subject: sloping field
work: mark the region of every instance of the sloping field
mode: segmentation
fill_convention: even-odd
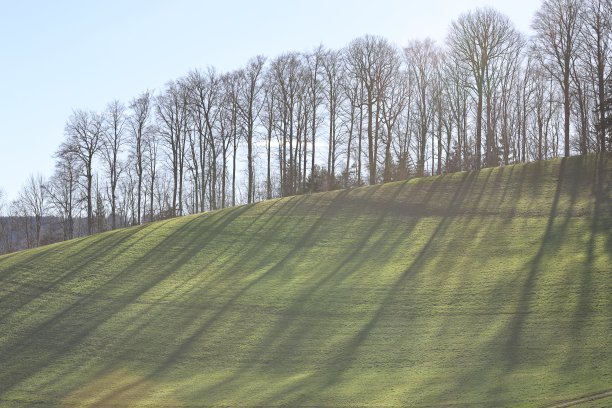
[[[501,406],[612,406],[612,155],[603,160],[590,156],[442,176],[334,192],[281,199],[117,231],[0,257],[0,406],[418,406],[486,407]]]

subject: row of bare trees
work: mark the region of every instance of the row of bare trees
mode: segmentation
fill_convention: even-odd
[[[610,117],[605,108],[611,76],[612,0],[545,0],[533,19],[534,38],[526,39],[506,16],[491,8],[475,9],[452,21],[444,47],[431,40],[412,40],[402,50],[382,37],[366,35],[335,51],[322,46],[305,53],[289,52],[269,60],[262,56],[253,57],[242,69],[222,74],[211,68],[194,70],[157,91],[145,91],[126,104],[113,100],[102,113],[76,109],[66,123],[66,138],[56,153],[56,172],[51,178],[31,177],[16,203],[6,206],[15,219],[28,221],[27,245],[40,245],[45,215],[53,215],[61,227],[62,239],[143,222],[282,196],[403,179],[408,177],[488,167],[611,149],[605,126]]]

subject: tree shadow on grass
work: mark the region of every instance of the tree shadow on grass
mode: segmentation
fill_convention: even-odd
[[[98,250],[98,245],[103,245],[107,243],[111,246],[120,243],[130,236],[127,234],[118,234],[115,232],[111,233],[103,234],[93,236],[88,239],[82,238],[53,245],[38,248],[12,254],[14,258],[18,258],[18,261],[7,267],[2,268],[0,272],[0,280],[7,282],[16,277],[21,282],[23,279],[22,273],[26,272],[30,272],[34,266],[38,267],[40,263],[52,262],[55,255],[63,254],[65,250],[75,251],[78,248],[79,253],[84,253],[91,256]],[[52,277],[56,279],[60,279],[63,277]]]
[[[559,252],[564,240],[571,228],[571,218],[577,215],[575,206],[578,196],[584,192],[580,189],[580,175],[585,173],[585,163],[578,159],[572,159],[568,164],[566,159],[560,162],[556,187],[551,196],[552,201],[541,243],[528,265],[528,274],[521,284],[516,310],[503,333],[503,337],[495,341],[490,350],[484,350],[491,360],[491,367],[498,367],[505,364],[509,376],[525,359],[520,355],[528,317],[538,279],[538,274],[546,258]],[[288,405],[299,405],[307,402],[313,395],[332,389],[353,364],[358,351],[380,321],[408,283],[428,261],[431,253],[452,222],[451,218],[445,217],[440,223],[404,275],[390,292],[372,318],[362,326],[335,356],[333,368],[310,376],[296,382],[291,386],[264,400],[264,404],[272,403],[290,395]],[[479,372],[468,369],[459,375],[455,390],[448,394],[451,400],[466,389],[477,387],[490,381],[482,376],[491,375],[490,371]],[[505,200],[508,192],[511,200],[506,218],[516,216],[512,209],[521,197],[522,190],[509,192],[504,189],[499,200]],[[469,206],[477,208],[481,206],[480,199],[484,200],[482,206],[495,206],[495,198],[481,196],[486,189],[483,185],[476,203],[469,197]],[[489,395],[489,403],[507,404],[502,388],[497,387]],[[548,181],[541,178],[546,174],[539,166],[534,165],[529,171],[538,177],[540,188],[546,186]],[[462,203],[467,202],[459,195],[455,194],[452,208],[460,208]],[[541,202],[544,192],[536,191],[532,202]],[[522,174],[518,179],[518,188],[522,189],[526,177]],[[465,185],[463,191],[471,196],[474,190]],[[529,207],[527,211],[536,211],[532,216],[539,216],[537,208]],[[602,225],[601,220],[593,223],[601,229]],[[490,229],[495,227],[490,223],[484,229]],[[610,202],[600,198],[601,203]]]
[[[538,299],[543,273],[549,278],[558,272],[545,268],[550,268],[549,260],[559,255],[572,232],[575,218],[581,216],[575,205],[585,196],[583,185],[591,185],[584,178],[592,168],[587,162],[588,158],[561,159],[558,169],[550,171],[558,173],[555,189],[548,195],[542,195],[545,191],[537,191],[533,198],[541,205],[548,196],[551,200],[544,230],[530,260],[525,266],[526,273],[517,273],[516,277],[510,279],[518,288],[504,283],[503,287],[494,287],[490,295],[493,302],[499,304],[499,312],[492,314],[497,317],[489,323],[492,327],[502,321],[505,327],[478,352],[484,356],[483,365],[472,368],[466,367],[456,378],[456,384],[447,387],[447,391],[442,398],[454,398],[462,393],[480,388],[486,391],[488,402],[481,403],[499,406],[518,403],[521,401],[508,401],[508,386],[517,387],[510,379],[521,370],[537,368],[547,363],[539,347],[544,345],[548,338],[534,337],[535,333],[530,333],[529,328],[535,317],[532,307]],[[539,178],[546,176],[548,172],[542,172],[538,162],[523,168],[530,171],[530,179],[535,176]],[[510,304],[515,305],[509,320],[504,307]],[[538,211],[533,204],[527,210],[535,217]],[[581,296],[588,296],[589,289],[583,286]],[[582,279],[588,279],[589,271],[583,271]],[[552,304],[545,304],[545,310],[549,310]],[[525,398],[533,398],[533,395],[525,395]],[[547,331],[544,336],[553,335]],[[545,187],[545,180],[543,185],[537,188]],[[540,395],[544,400],[546,396]]]
[[[279,212],[292,211],[306,200],[306,196],[286,198],[272,211],[270,205],[246,226],[240,224],[232,225],[233,233],[223,235],[234,235],[234,239],[220,250],[216,247],[206,263],[200,264],[196,270],[172,290],[166,291],[164,297],[169,299],[176,298],[180,291],[184,293],[182,303],[198,305],[198,299],[210,299],[214,304],[216,299],[221,299],[227,296],[231,296],[234,291],[243,284],[242,279],[248,276],[249,269],[245,269],[245,265],[252,265],[253,260],[262,257],[265,249],[269,252],[273,245],[262,238],[262,231],[273,231],[281,225],[287,222],[286,218],[278,216]],[[201,312],[196,308],[189,311],[195,321],[201,318]],[[321,195],[316,195],[308,201],[314,206],[320,200]],[[297,226],[306,218],[306,213],[294,220]],[[216,276],[210,277],[209,269],[214,271]],[[149,321],[142,321],[139,326],[145,326]],[[227,257],[232,258],[231,262],[227,262]],[[257,270],[259,266],[252,269]],[[254,204],[258,206],[264,204]]]
[[[298,238],[285,255],[264,273],[254,280],[240,286],[226,303],[210,316],[200,323],[198,327],[168,355],[163,360],[158,366],[158,368],[150,373],[147,378],[151,379],[162,376],[171,369],[182,356],[186,355],[196,342],[218,321],[229,312],[246,292],[264,279],[281,274],[287,274],[288,264],[300,258],[304,248],[308,248],[315,238],[317,232],[329,219],[332,215],[343,210],[347,191],[334,193],[332,201],[326,206],[324,211],[317,213],[318,217],[314,219],[303,233],[295,235]],[[272,344],[278,333],[287,330],[296,314],[300,312],[302,301],[306,301],[326,282],[333,278],[335,274],[341,270],[341,266],[333,271],[309,284],[309,289],[304,289],[299,297],[281,316],[264,341],[260,342],[260,346],[255,348],[245,362],[229,377],[203,391],[206,395],[215,392],[221,388],[238,380],[249,367],[259,364],[263,355],[265,359],[266,349]],[[274,346],[276,350],[276,358],[281,360],[287,357],[291,344],[298,345],[300,336],[293,336],[282,344]],[[114,394],[129,393],[129,390],[139,386],[138,382],[127,384]],[[238,259],[237,263],[245,262],[250,259],[250,251],[247,251],[242,258]],[[363,234],[364,245],[370,234]],[[370,195],[375,193],[378,187],[369,190]],[[372,228],[377,228],[377,223],[372,223]],[[302,222],[297,220],[295,228]],[[348,254],[344,258],[349,259],[352,255]],[[353,252],[359,252],[359,246]],[[311,201],[309,205],[315,205]],[[103,405],[104,400],[99,401]],[[322,196],[314,199],[319,200]]]
[[[273,270],[270,270],[265,273],[235,289],[229,299],[208,317],[207,317],[194,329],[189,329],[190,333],[170,350],[166,351],[165,356],[160,356],[160,361],[155,363],[156,367],[150,371],[144,376],[136,381],[129,382],[118,389],[113,393],[112,398],[115,399],[146,382],[161,377],[175,366],[175,365],[211,327],[228,313],[240,298],[251,288],[267,276]],[[321,215],[308,230],[311,231],[315,228],[314,225],[320,225],[321,219],[324,215]],[[95,403],[103,406],[110,401],[103,397]],[[291,253],[285,256],[279,263],[285,262],[291,257]],[[254,242],[257,247],[264,244],[261,242]],[[308,235],[308,231],[300,240],[305,240]],[[320,199],[322,195],[318,195],[315,199]],[[307,216],[303,213],[302,220]],[[105,371],[111,368],[106,367]],[[305,198],[299,198],[300,201]]]
[[[498,240],[500,231],[498,223],[506,225],[515,215],[512,210],[519,198],[524,178],[522,170],[515,175],[515,166],[483,170],[489,173],[485,176],[481,175],[481,181],[479,190],[473,187],[465,193],[468,197],[477,194],[478,200],[469,202],[473,210],[466,212],[462,210],[457,211],[456,229],[444,240],[447,244],[439,243],[440,253],[448,255],[436,257],[434,267],[440,285],[448,290],[447,283],[450,279],[455,285],[449,293],[444,320],[439,326],[436,337],[440,339],[448,338],[458,328],[455,319],[459,316],[455,309],[466,302],[474,302],[468,298],[474,291],[472,278],[475,274],[481,274],[485,271],[475,271],[471,269],[474,258],[487,256],[477,249],[482,243],[491,249],[496,249],[493,245],[494,240]],[[472,320],[480,322],[489,311],[466,309],[459,309],[460,315],[473,314]],[[500,248],[505,248],[506,242],[502,241],[496,244]],[[491,178],[492,171],[495,170],[495,176]],[[467,263],[466,267],[461,267],[462,263]],[[458,260],[452,256],[458,254]],[[517,188],[509,187],[516,184]],[[477,288],[478,292],[483,289]]]
[[[167,262],[167,248],[200,224],[196,222],[188,222],[175,229],[173,233],[163,239],[148,252],[123,269],[110,271],[110,275],[107,281],[89,293],[66,305],[61,309],[20,336],[20,342],[4,346],[0,353],[3,369],[0,375],[0,398],[22,381],[35,375],[65,355],[74,351],[75,347],[80,344],[95,330],[145,293],[170,275],[183,263],[190,259],[200,248],[187,246],[174,254],[174,260]],[[234,219],[244,212],[247,208],[237,208],[214,216],[214,220],[209,227],[208,236],[217,234]],[[85,258],[83,262],[65,273],[75,275],[86,262]],[[147,276],[133,276],[136,270],[147,270]],[[121,241],[113,243],[118,244],[128,237],[122,237]]]
[[[588,332],[584,332],[585,324],[589,322],[589,318],[602,312],[597,310],[596,305],[605,289],[599,286],[600,282],[593,279],[601,277],[603,272],[597,264],[599,258],[612,258],[612,199],[610,192],[611,170],[609,166],[611,154],[604,154],[588,157],[595,162],[591,167],[591,181],[586,185],[591,185],[593,201],[591,218],[589,227],[590,233],[585,249],[584,265],[581,269],[579,294],[574,312],[571,331],[574,344],[581,344]],[[580,353],[568,353],[565,366],[568,371],[575,370],[582,362]],[[601,238],[602,245],[597,242]]]
[[[99,261],[111,262],[119,247],[124,252],[139,243],[145,237],[135,238],[138,234],[143,234],[143,228],[149,234],[164,226],[167,221],[148,226],[140,226],[93,236],[89,239],[84,240],[80,243],[74,243],[68,248],[71,254],[64,254],[63,246],[59,248],[44,251],[40,254],[28,257],[27,260],[13,267],[11,273],[16,274],[25,270],[31,271],[36,274],[30,279],[21,278],[17,285],[12,285],[12,290],[0,298],[0,313],[0,318],[4,319],[24,308],[43,294],[51,292],[59,296],[63,295],[76,296],[80,293],[64,293],[59,287],[77,276],[88,267],[92,259]],[[41,274],[34,270],[41,265],[47,265],[54,273],[42,277],[48,281],[41,280]],[[77,256],[83,261],[74,264],[71,259]],[[60,263],[55,257],[58,251],[63,255]],[[64,261],[70,262],[70,267],[62,270]],[[4,278],[0,280],[7,282],[9,280]]]
[[[454,218],[453,209],[460,205],[467,195],[475,179],[475,173],[469,173],[464,176],[448,202],[447,212],[440,220],[428,239],[418,251],[408,267],[401,273],[382,299],[378,307],[372,314],[354,333],[350,338],[338,347],[337,351],[330,359],[330,365],[319,372],[317,376],[311,376],[293,385],[290,389],[284,390],[264,400],[263,405],[271,404],[289,394],[295,394],[285,403],[289,406],[298,406],[304,404],[315,395],[330,390],[340,382],[343,375],[355,364],[358,352],[384,317],[385,319],[395,303],[409,303],[410,299],[404,297],[408,283],[414,279],[429,260],[438,239],[448,228]],[[410,317],[409,321],[401,322],[408,327],[410,326]],[[308,389],[308,393],[299,391]],[[433,194],[434,188],[427,195]]]
[[[218,281],[230,279],[234,268],[223,265],[223,273],[218,273],[217,278],[211,278],[209,271],[215,263],[222,262],[230,252],[239,253],[247,248],[260,248],[252,243],[258,239],[259,232],[263,229],[273,220],[281,221],[276,216],[281,209],[293,209],[299,202],[299,197],[291,197],[286,199],[279,199],[267,205],[263,211],[256,213],[247,225],[233,225],[234,230],[238,228],[233,234],[234,238],[221,249],[215,248],[214,253],[207,257],[205,262],[198,265],[191,275],[186,277],[171,290],[166,290],[164,296],[159,298],[159,302],[169,301],[174,298],[180,293],[191,291],[195,292],[193,297],[200,296],[200,297],[213,295],[207,288],[213,288]],[[203,251],[212,238],[206,235],[197,239]],[[255,210],[262,204],[251,204],[248,210]],[[142,327],[149,323],[148,318],[136,325]],[[241,248],[236,247],[240,243],[244,243]],[[251,239],[245,239],[245,235],[249,235]],[[253,226],[257,228],[251,230]]]
[[[257,347],[252,350],[249,361],[276,361],[280,365],[291,360],[292,356],[304,351],[306,341],[314,335],[312,324],[297,324],[312,315],[314,324],[320,324],[319,318],[338,318],[333,309],[326,312],[322,310],[307,311],[308,305],[317,299],[332,299],[331,303],[360,301],[362,299],[337,299],[337,290],[347,279],[357,273],[365,273],[359,268],[364,264],[370,262],[371,258],[388,259],[397,249],[397,244],[403,240],[402,235],[409,235],[418,221],[416,217],[401,222],[399,214],[389,220],[387,212],[396,202],[397,197],[405,186],[404,184],[394,187],[392,196],[385,197],[386,205],[381,205],[381,200],[376,200],[378,217],[368,220],[369,226],[360,224],[358,240],[351,242],[350,248],[331,263],[329,269],[307,281],[287,309],[282,313]],[[372,188],[365,197],[358,197],[359,206],[369,206],[368,199],[376,194],[376,190]],[[339,363],[333,358],[325,363],[331,367]],[[324,339],[320,349],[330,346]],[[238,371],[230,381],[237,379],[242,373]],[[381,234],[380,228],[385,228],[386,234]],[[393,242],[388,240],[388,236],[395,237]],[[278,396],[272,396],[270,402],[276,400]]]
[[[306,279],[287,308],[276,312],[270,327],[259,342],[250,348],[226,377],[208,387],[191,392],[201,400],[243,383],[244,376],[267,369],[281,372],[294,368],[293,354],[304,350],[312,326],[299,317],[308,311],[303,306],[326,295],[333,296],[333,287],[344,282],[355,274],[360,264],[391,256],[402,241],[402,228],[408,236],[419,221],[417,205],[398,201],[399,187],[382,207],[377,196],[383,188],[375,187],[358,196],[352,192],[337,192],[321,213],[302,212],[300,218],[291,220],[293,230],[287,250],[271,265],[262,251],[269,243],[259,239],[286,221],[270,208],[251,220],[237,224],[234,220],[254,207],[213,214],[184,224],[136,261],[118,271],[113,270],[105,284],[32,330],[32,334],[41,338],[21,347],[15,346],[5,356],[0,349],[0,362],[8,361],[7,369],[15,368],[16,381],[0,374],[0,398],[14,386],[43,370],[84,342],[95,330],[189,262],[199,261],[201,252],[213,240],[231,229],[227,246],[203,262],[200,270],[202,274],[229,254],[240,254],[223,267],[217,279],[205,281],[194,270],[161,296],[160,300],[176,298],[183,292],[181,302],[199,304],[197,298],[209,296],[223,300],[203,318],[198,309],[186,310],[193,319],[186,319],[183,339],[168,344],[161,355],[153,356],[144,370],[146,376],[135,378],[116,391],[108,401],[102,394],[97,404],[114,401],[150,380],[161,380],[179,364],[215,324],[236,311],[243,296],[270,278],[293,279],[292,265],[308,255],[311,248],[326,230],[328,219],[341,215],[347,208],[347,202],[363,211],[376,213],[346,253],[341,253],[325,274],[318,274]],[[379,306],[362,319],[362,324],[340,342],[338,350],[330,353],[328,362],[315,369],[313,374],[288,384],[277,393],[262,395],[260,402],[265,405],[282,401],[290,406],[306,403],[320,393],[330,393],[358,360],[358,353],[397,302],[410,303],[408,285],[442,248],[440,241],[456,219],[457,209],[467,204],[480,206],[479,200],[473,204],[474,172],[465,175],[452,195],[448,208],[432,216],[441,218],[408,266],[382,296]],[[570,227],[557,216],[571,214],[572,200],[566,213],[560,210],[560,179],[543,240],[548,237],[549,247],[540,247],[530,264],[530,273],[523,283],[517,311],[530,305],[538,267],[546,255],[560,245],[555,236]],[[75,389],[96,375],[102,375],[131,360],[126,351],[83,371],[85,375]],[[152,314],[152,306],[143,308],[127,322],[130,329],[120,335],[127,339],[161,316]],[[605,235],[606,205],[605,196],[601,201],[601,218],[592,227]],[[507,331],[525,329],[525,316],[514,315]],[[318,206],[317,201],[332,195],[295,199],[293,204]],[[459,386],[471,386],[483,379],[482,374],[471,372]],[[253,280],[241,280],[248,271],[241,265],[251,265],[260,272]],[[30,353],[30,348],[45,347],[50,338],[51,346],[45,354],[37,356]],[[231,248],[245,241],[234,232],[241,226],[249,240],[239,248]],[[214,290],[224,277],[236,282],[236,287],[225,286]],[[423,202],[436,198],[437,186],[434,182]],[[483,185],[478,200],[485,199],[487,206],[494,205],[497,198],[483,196]],[[136,279],[132,270],[146,271],[146,276]],[[27,367],[17,364],[20,358],[34,363]],[[83,326],[75,328],[70,324],[75,321],[84,322]],[[509,367],[520,363],[518,358],[507,362]],[[54,344],[62,337],[66,338],[66,344]],[[513,346],[503,342],[502,348],[511,350]],[[406,325],[410,326],[411,316],[408,311]],[[189,284],[195,289],[183,291]],[[53,380],[61,381],[59,372]],[[173,247],[170,257],[167,247]],[[173,316],[164,310],[163,316]],[[388,228],[386,237],[382,228]],[[515,341],[521,343],[520,335]]]
[[[317,236],[317,232],[329,218],[330,214],[345,212],[347,207],[356,206],[363,212],[374,204],[377,206],[378,217],[369,221],[369,227],[364,225],[364,230],[360,230],[358,242],[351,241],[350,250],[333,262],[330,269],[307,280],[287,308],[280,313],[276,321],[246,358],[247,363],[243,365],[231,375],[219,382],[202,390],[199,394],[202,399],[207,395],[215,394],[228,387],[239,386],[240,379],[251,370],[261,369],[262,364],[270,370],[282,372],[292,366],[292,357],[301,353],[307,355],[304,342],[313,334],[309,332],[314,328],[303,320],[311,313],[315,313],[317,319],[335,318],[331,309],[330,315],[320,316],[321,311],[307,311],[307,305],[317,298],[324,298],[328,296],[334,296],[334,292],[328,293],[324,288],[338,285],[349,276],[358,271],[361,262],[374,255],[385,257],[386,253],[391,252],[393,245],[385,245],[387,242],[384,235],[373,241],[372,238],[386,216],[385,208],[389,209],[404,185],[395,187],[393,195],[387,198],[388,205],[381,207],[381,199],[370,201],[381,186],[368,189],[365,195],[353,196],[346,199],[332,202],[326,210],[330,213],[319,218],[324,222],[313,224],[300,240],[290,255],[273,267],[274,271],[283,274],[287,273],[287,264],[302,256],[307,256],[307,250],[301,251]],[[301,381],[294,385],[281,391],[283,395],[277,394],[257,403],[264,405],[276,403],[286,395],[300,389],[304,385]],[[409,234],[412,226],[417,222],[415,218],[409,223],[394,223],[392,228],[408,228],[404,233]],[[333,366],[336,362],[331,360],[328,365]],[[386,231],[393,235],[392,231]]]
[[[193,343],[205,333],[206,327],[210,327],[219,319],[224,316],[230,305],[228,304],[218,311],[208,321],[206,325],[195,330],[185,327],[190,333],[185,340],[173,349],[166,349],[158,358],[162,360],[157,369],[150,371],[146,377],[141,377],[140,380],[125,385],[115,392],[111,398],[115,398],[123,393],[129,393],[129,390],[139,386],[142,381],[146,381],[150,378],[157,376],[161,376],[164,372],[168,371],[179,358],[190,349]],[[138,330],[136,328],[141,328],[160,316],[148,316],[148,312],[144,311],[133,318],[132,323],[128,324],[131,333],[136,334]],[[197,298],[211,295],[204,286],[190,280],[195,287],[199,286],[198,290],[188,294],[189,298],[184,300],[183,303],[193,303],[197,305]],[[192,246],[197,250],[202,250],[203,247],[217,236],[221,231],[217,233],[198,237]],[[98,375],[103,375],[103,373],[113,369],[118,362],[123,360],[122,357],[104,364],[98,371]],[[252,231],[256,235],[267,222],[274,218],[277,223],[281,221],[275,217],[270,216],[263,223],[257,222],[258,227]],[[201,312],[196,307],[186,311],[196,322]],[[296,201],[290,205],[285,201],[282,209],[289,210],[293,206],[302,201],[302,197],[288,200]],[[174,232],[178,239],[184,239],[192,234],[184,230]],[[210,228],[197,225],[196,221],[191,221],[192,229],[196,231],[204,231]],[[251,245],[259,246],[264,245],[262,241],[250,240]],[[186,264],[191,257],[179,256],[177,257],[183,260]],[[255,223],[254,219],[250,224],[246,226],[246,230]],[[235,230],[239,225],[234,225],[230,228]],[[267,210],[257,216],[258,220]],[[98,403],[104,404],[106,400],[102,399]],[[125,355],[125,360],[129,360],[130,355]],[[154,264],[160,260],[156,260],[149,262]],[[162,249],[165,243],[158,245]],[[236,295],[232,299],[236,299],[240,296]],[[225,272],[229,272],[227,268],[224,268]],[[205,286],[216,286],[209,284]],[[216,293],[212,296],[220,295]],[[144,268],[141,264],[140,269]],[[226,210],[225,213],[232,210]],[[273,225],[267,228],[273,228]],[[248,256],[247,252],[244,256]],[[144,310],[151,309],[150,307]]]
[[[278,245],[273,246],[271,242],[267,240],[271,234],[277,234],[278,230],[281,226],[286,230],[288,229],[292,235],[298,236],[303,223],[307,223],[309,214],[305,211],[300,211],[300,206],[313,207],[317,207],[321,200],[325,197],[324,193],[320,193],[308,196],[294,196],[278,208],[277,212],[261,222],[257,223],[257,228],[252,231],[246,228],[239,238],[238,236],[233,246],[238,242],[243,242],[243,247],[234,251],[239,255],[234,258],[231,263],[223,266],[223,273],[219,273],[219,280],[224,280],[231,277],[258,270],[267,264],[267,257],[261,256],[264,251],[271,255],[274,253],[273,249],[278,249]],[[252,261],[261,257],[260,262],[253,267],[251,271],[245,270],[244,265],[252,265]],[[281,214],[281,212],[292,216],[289,218]],[[288,225],[292,225],[291,229]]]
[[[571,162],[564,158],[561,162],[558,174],[556,189],[552,201],[545,229],[536,253],[528,264],[528,273],[523,282],[515,311],[512,318],[502,336],[506,337],[503,353],[503,357],[506,362],[508,371],[512,371],[525,357],[523,351],[520,346],[523,336],[527,335],[525,328],[526,321],[531,313],[531,307],[534,296],[537,296],[536,285],[540,274],[543,270],[543,263],[546,258],[553,256],[558,252],[568,232],[568,228],[572,215],[572,209],[576,200],[579,184],[578,176],[585,171],[575,167],[582,167],[583,163],[575,157]],[[562,210],[560,203],[562,197],[570,199],[564,214],[560,214]],[[563,195],[565,185],[568,191]]]

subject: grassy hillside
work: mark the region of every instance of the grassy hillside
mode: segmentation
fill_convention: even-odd
[[[612,156],[598,160],[592,156],[492,169],[270,201],[126,229],[0,257],[0,406],[279,406],[566,406],[575,402],[588,407],[612,406],[612,201],[611,196]]]

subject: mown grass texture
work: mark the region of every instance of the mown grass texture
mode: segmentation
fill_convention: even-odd
[[[287,198],[139,226],[0,257],[0,406],[342,406],[550,406],[612,389],[612,202],[610,192],[612,157],[583,156]],[[590,402],[588,406],[612,405],[612,397]]]

